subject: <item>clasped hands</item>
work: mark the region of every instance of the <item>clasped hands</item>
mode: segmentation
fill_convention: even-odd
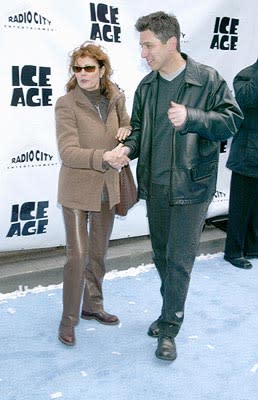
[[[130,160],[127,156],[129,152],[129,148],[120,143],[120,144],[110,151],[106,151],[103,155],[103,160],[109,164],[112,168],[119,170],[128,164]]]
[[[119,170],[123,167],[129,164],[130,158],[129,160],[128,156],[130,149],[127,147],[122,144],[124,143],[119,143],[114,149],[110,151],[106,151],[103,155],[103,160],[109,164],[112,168]],[[131,127],[120,127],[117,133],[116,138],[119,142],[124,140],[130,135],[131,131]]]

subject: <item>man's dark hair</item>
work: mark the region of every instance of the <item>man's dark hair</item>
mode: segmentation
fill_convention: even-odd
[[[169,15],[162,11],[158,11],[145,16],[139,18],[136,23],[135,27],[138,32],[142,32],[148,30],[152,31],[164,45],[168,40],[170,38],[174,36],[177,40],[177,50],[180,51],[180,27],[179,23],[177,19],[174,15]]]

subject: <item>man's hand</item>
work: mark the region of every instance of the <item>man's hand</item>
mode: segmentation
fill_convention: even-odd
[[[128,157],[127,156],[129,152],[129,148],[122,144],[117,145],[112,151],[108,151],[103,154],[103,161],[107,162],[111,167],[116,169],[119,170],[126,165],[128,165],[129,161],[130,161]]]
[[[181,104],[176,103],[172,101],[171,102],[171,106],[168,110],[168,117],[171,122],[175,128],[181,128],[185,124],[187,117],[187,110],[185,106]]]

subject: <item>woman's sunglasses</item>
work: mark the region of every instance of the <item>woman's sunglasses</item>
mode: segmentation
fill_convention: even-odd
[[[96,71],[97,66],[95,65],[87,65],[83,67],[75,65],[71,67],[73,68],[72,69],[74,73],[78,73],[82,71],[83,69],[86,72],[92,73]]]

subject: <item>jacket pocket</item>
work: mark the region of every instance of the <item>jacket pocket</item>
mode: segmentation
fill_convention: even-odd
[[[247,164],[248,165],[252,165],[257,166],[258,164],[258,154],[257,135],[257,131],[252,131],[250,130],[245,132],[245,136],[247,139],[246,147],[245,152],[245,161]]]
[[[214,174],[216,174],[217,168],[217,162],[211,162],[207,163],[203,163],[196,166],[191,169],[191,176],[193,181],[198,181],[209,177]]]

